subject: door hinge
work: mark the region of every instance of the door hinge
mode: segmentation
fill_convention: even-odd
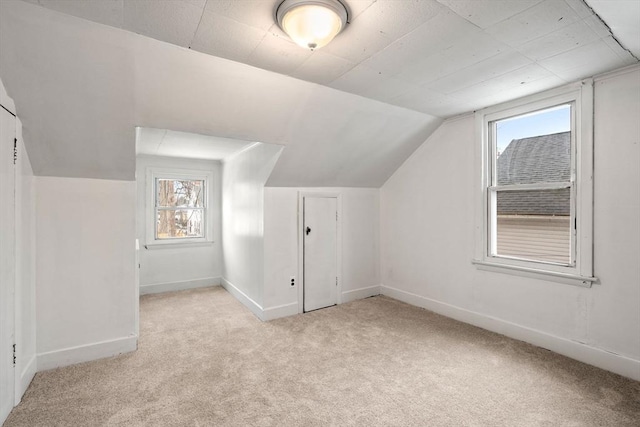
[[[14,342],[13,347],[13,364],[15,367],[16,363],[16,345]]]
[[[13,162],[14,166],[16,164],[18,155],[17,146],[17,138],[14,138],[14,147]]]
[[[336,211],[336,221],[338,221],[338,214]]]
[[[338,279],[336,276],[336,286],[338,286]]]

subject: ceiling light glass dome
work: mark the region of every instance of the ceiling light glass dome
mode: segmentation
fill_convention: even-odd
[[[326,45],[343,30],[347,22],[347,11],[344,5],[336,0],[285,0],[278,7],[276,13],[277,22],[283,31],[297,44],[304,48],[315,50]]]

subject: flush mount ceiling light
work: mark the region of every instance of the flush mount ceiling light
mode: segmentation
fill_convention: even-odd
[[[297,44],[304,48],[315,50],[326,45],[343,30],[348,21],[348,11],[344,4],[337,0],[284,0],[276,10],[276,20],[281,29]]]

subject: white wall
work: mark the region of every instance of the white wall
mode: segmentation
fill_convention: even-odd
[[[196,287],[218,285],[222,274],[221,237],[221,164],[217,161],[213,161],[138,155],[137,160],[137,219],[136,223],[137,235],[140,241],[140,294],[192,288]],[[213,172],[213,180],[209,189],[209,199],[213,222],[210,229],[214,243],[188,247],[168,245],[154,249],[145,249],[147,221],[154,221],[148,215],[146,207],[149,198],[146,169],[150,167],[172,168],[183,170]]]
[[[340,195],[342,206],[341,228],[342,232],[342,250],[341,293],[338,301],[343,302],[378,294],[380,282],[379,269],[379,190],[363,188],[300,188],[266,187],[264,197],[264,251],[265,255],[264,264],[264,300],[265,318],[269,319],[298,313],[300,276],[299,255],[299,229],[298,216],[302,214],[299,208],[299,193],[334,193]],[[296,287],[290,287],[290,276],[296,277]]]
[[[263,223],[264,185],[282,151],[282,146],[267,144],[256,144],[225,161],[223,165],[223,255],[224,271],[222,285],[260,317],[262,311],[263,289]]]
[[[594,255],[595,273],[601,283],[588,288],[478,270],[471,263],[474,253],[474,204],[478,183],[474,174],[475,162],[474,151],[475,137],[474,118],[470,115],[447,121],[415,152],[381,189],[381,264],[383,293],[464,321],[540,345],[575,358],[636,379],[640,379],[640,224],[640,143],[640,126],[640,70],[636,67],[632,71],[596,80],[595,87]]]
[[[136,348],[135,323],[135,312],[137,305],[135,298],[135,226],[136,182],[70,178],[36,177],[36,290],[38,371],[131,351]]]
[[[35,183],[32,169],[22,136],[22,125],[18,118],[16,124],[16,135],[18,146],[18,158],[16,164],[16,268],[16,352],[17,356],[16,365],[16,382],[18,398],[22,396],[26,390],[37,370],[36,355],[36,340],[35,249]]]

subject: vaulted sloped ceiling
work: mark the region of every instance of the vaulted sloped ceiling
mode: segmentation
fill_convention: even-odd
[[[462,113],[560,85],[633,63],[637,60],[616,41],[607,27],[583,0],[343,0],[351,10],[349,26],[331,44],[314,52],[302,49],[290,41],[274,22],[274,12],[279,0],[27,0],[46,7],[206,53],[440,117]],[[637,0],[588,0],[609,16],[624,16],[638,28]],[[629,48],[637,48],[638,31],[627,35],[625,28],[616,25]]]
[[[196,52],[129,32],[80,19],[18,1],[4,1],[0,2],[0,74],[23,122],[25,142],[36,174],[42,175],[132,180],[135,172],[135,126],[286,145],[299,155],[287,153],[287,166],[282,167],[271,185],[356,186],[378,187],[441,122],[438,118],[332,89],[228,60]],[[388,155],[381,162],[381,153]]]
[[[346,0],[352,13],[348,28],[327,47],[311,53],[293,44],[272,21],[277,0],[1,0],[0,5],[0,75],[24,122],[25,138],[36,174],[45,175],[132,179],[134,171],[134,126],[140,126],[285,145],[285,150],[269,181],[269,185],[348,186],[379,186],[440,123],[441,119],[638,62],[582,0]]]

